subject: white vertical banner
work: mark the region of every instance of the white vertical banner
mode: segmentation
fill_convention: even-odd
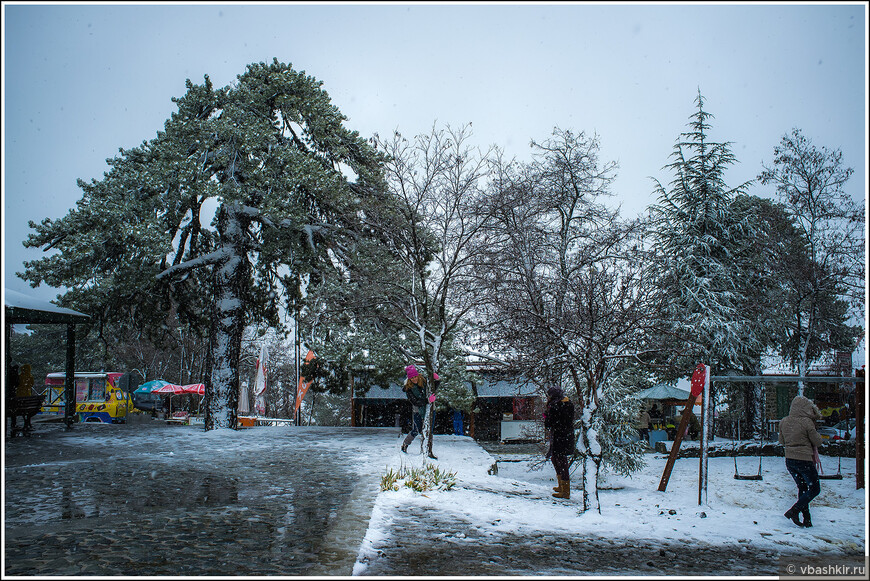
[[[267,386],[267,362],[268,354],[265,342],[261,348],[260,358],[257,361],[257,368],[255,381],[254,385],[255,407],[256,414],[261,416],[265,414],[266,410],[265,393]]]
[[[249,388],[247,382],[244,382],[241,384],[240,391],[238,409],[239,414],[246,414],[250,413],[249,396]]]

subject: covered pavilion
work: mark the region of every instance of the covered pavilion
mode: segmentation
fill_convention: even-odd
[[[65,391],[65,400],[64,421],[69,429],[75,419],[75,348],[76,324],[87,322],[91,317],[74,310],[60,307],[50,302],[35,298],[26,294],[4,288],[4,330],[5,336],[4,377],[8,378],[11,368],[10,348],[13,324],[65,324],[67,328],[66,340]]]

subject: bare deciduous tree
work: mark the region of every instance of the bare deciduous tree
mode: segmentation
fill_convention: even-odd
[[[804,275],[794,282],[790,294],[795,300],[790,330],[792,350],[787,356],[798,365],[799,376],[805,374],[809,363],[825,350],[823,337],[828,336],[832,324],[842,323],[844,312],[826,307],[834,296],[850,300],[856,319],[863,320],[865,295],[864,208],[857,205],[844,187],[854,171],[842,165],[842,151],[815,146],[797,129],[793,129],[774,149],[773,167],[765,166],[758,178],[762,184],[774,184],[779,199],[788,210],[806,247],[809,260],[800,272]],[[798,391],[802,395],[804,386],[801,382]]]
[[[377,143],[388,154],[387,179],[390,188],[401,201],[405,222],[398,247],[408,274],[391,306],[391,324],[403,331],[407,340],[399,348],[410,360],[423,362],[430,385],[434,385],[434,377],[448,361],[460,355],[453,341],[469,313],[479,302],[479,297],[468,283],[478,260],[480,234],[489,217],[479,211],[485,190],[481,183],[487,177],[489,153],[470,146],[471,124],[458,128],[434,129],[428,134],[417,136],[410,142],[397,132],[387,141]],[[423,430],[428,455],[432,456],[432,418],[435,407],[430,403]],[[449,377],[454,385],[460,377]]]
[[[606,208],[599,200],[608,194],[617,164],[598,162],[598,138],[556,129],[545,143],[533,143],[534,159],[530,164],[503,164],[495,171],[489,212],[495,217],[487,232],[486,262],[478,270],[479,293],[487,295],[487,305],[479,312],[484,348],[499,354],[513,369],[543,386],[560,385],[575,396],[578,407],[578,447],[584,510],[597,504],[597,481],[604,454],[597,431],[605,384],[630,361],[645,357],[644,329],[657,324],[656,295],[647,283],[647,266],[639,222],[620,222],[617,211]]]

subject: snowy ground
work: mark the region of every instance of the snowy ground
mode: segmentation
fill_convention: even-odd
[[[814,528],[799,529],[781,515],[794,501],[796,489],[779,458],[763,458],[763,482],[733,480],[733,458],[709,458],[710,479],[707,505],[697,504],[698,459],[677,460],[666,493],[656,491],[667,457],[649,452],[647,467],[630,478],[610,476],[600,494],[602,511],[580,512],[576,487],[570,501],[551,498],[554,472],[549,464],[530,472],[535,457],[512,446],[485,449],[468,437],[434,436],[438,467],[456,473],[457,484],[451,491],[378,491],[380,477],[389,469],[426,464],[417,440],[404,455],[397,428],[264,427],[206,432],[189,426],[168,426],[156,421],[154,426],[82,424],[67,432],[62,426],[38,424],[32,437],[4,440],[4,574],[21,576],[214,575],[286,576],[290,575],[433,576],[625,575],[638,576],[776,576],[789,559],[825,556],[833,566],[866,553],[866,494],[854,489],[855,460],[844,459],[842,481],[823,480],[821,494],[812,504]],[[741,473],[757,471],[757,457],[740,458]],[[826,472],[837,472],[837,458],[823,457]],[[487,473],[497,460],[498,475]]]
[[[667,457],[648,452],[646,468],[630,477],[607,475],[607,490],[600,491],[601,511],[581,513],[575,481],[571,501],[551,498],[554,474],[551,464],[532,471],[532,455],[490,455],[468,437],[436,436],[434,450],[439,460],[428,460],[415,440],[406,456],[397,447],[392,457],[384,459],[385,467],[421,466],[429,462],[456,473],[458,482],[454,490],[420,493],[407,488],[379,493],[353,574],[365,576],[384,575],[405,565],[407,574],[456,575],[564,575],[569,574],[686,575],[779,575],[781,566],[790,559],[811,556],[842,560],[867,555],[866,490],[855,490],[855,459],[842,459],[843,480],[822,480],[822,493],[812,502],[813,528],[799,528],[782,515],[796,499],[796,487],[780,458],[763,458],[763,481],[734,480],[734,458],[708,458],[709,474],[707,504],[698,506],[698,459],[677,459],[665,493],[657,490]],[[757,457],[739,458],[741,473],[757,472]],[[822,457],[825,473],[837,473],[837,458]],[[498,476],[487,471],[498,458]],[[705,548],[687,557],[686,549]],[[478,561],[468,559],[477,550]],[[437,554],[438,560],[425,559]]]

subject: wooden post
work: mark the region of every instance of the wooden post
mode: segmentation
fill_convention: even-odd
[[[67,345],[64,394],[65,392],[65,401],[64,420],[67,430],[71,429],[72,425],[75,421],[76,405],[75,366],[75,323],[67,323]]]
[[[690,395],[686,403],[686,407],[684,408],[675,439],[672,446],[668,460],[659,485],[658,490],[663,492],[665,491],[676,459],[678,455],[681,442],[689,420],[689,416],[697,398],[697,395]]]
[[[864,480],[864,452],[865,448],[864,433],[864,417],[865,411],[866,381],[856,382],[855,395],[856,435],[855,445],[856,461],[856,489],[862,489],[865,487]],[[865,378],[865,369],[856,370],[856,377]]]
[[[356,411],[354,393],[354,380],[353,375],[351,372],[350,387],[350,402],[351,406],[350,415],[350,423],[351,427],[356,427]]]

